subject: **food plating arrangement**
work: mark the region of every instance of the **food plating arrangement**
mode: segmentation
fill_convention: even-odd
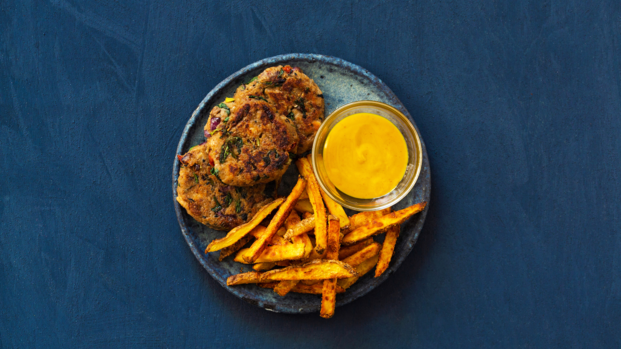
[[[176,200],[194,220],[212,229],[227,231],[226,235],[209,242],[204,253],[219,252],[219,261],[230,258],[239,264],[252,265],[253,271],[231,274],[226,281],[227,287],[248,284],[270,289],[283,298],[290,292],[321,295],[320,317],[333,317],[336,304],[336,294],[345,292],[364,275],[375,269],[374,277],[382,275],[389,265],[400,234],[401,224],[424,209],[427,203],[423,201],[395,211],[390,208],[413,188],[420,169],[420,154],[413,151],[411,137],[390,118],[370,112],[351,113],[334,121],[321,140],[315,139],[323,123],[337,114],[325,118],[324,96],[319,86],[298,67],[278,65],[268,68],[247,83],[241,84],[234,93],[212,108],[204,128],[204,141],[192,147],[184,154],[177,155],[180,166],[177,179]],[[375,200],[388,197],[397,191],[401,192],[381,209],[360,208],[358,213],[347,214],[341,203],[348,208],[358,209],[355,203],[348,203],[343,197],[366,200]],[[281,179],[293,162],[299,174],[289,195],[279,197],[277,193]],[[320,177],[316,171],[318,162],[328,175]],[[267,189],[271,183],[275,188],[272,193]],[[407,177],[410,183],[402,185]]]

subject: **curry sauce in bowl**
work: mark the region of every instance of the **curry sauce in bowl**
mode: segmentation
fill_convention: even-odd
[[[313,168],[321,188],[334,200],[345,207],[360,211],[376,210],[392,206],[406,196],[414,186],[421,170],[422,160],[422,148],[418,134],[408,118],[392,106],[377,101],[358,101],[344,106],[334,111],[324,122],[318,131],[312,148]]]

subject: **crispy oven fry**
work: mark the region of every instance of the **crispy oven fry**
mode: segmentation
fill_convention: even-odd
[[[319,185],[315,177],[308,159],[304,158],[301,158],[296,161],[296,165],[299,171],[308,182],[308,193],[311,204],[315,213],[316,220],[315,223],[315,232],[316,242],[315,249],[318,254],[322,254],[325,250],[327,243],[327,233],[326,229],[327,227],[325,207],[320,192]]]
[[[372,243],[373,243],[373,238],[368,238],[368,239],[361,241],[360,242],[350,246],[344,247],[342,247],[339,251],[339,260],[342,260],[350,256],[364,248]]]
[[[236,285],[252,283],[258,283],[261,275],[261,273],[254,271],[250,272],[233,275],[227,278],[227,286],[231,286]]]
[[[296,224],[287,230],[284,236],[285,239],[290,240],[295,236],[310,232],[312,230],[315,228],[315,216],[311,216],[300,221]]]
[[[331,260],[338,260],[340,242],[340,224],[339,219],[331,215],[329,217],[327,233],[327,238],[326,259]],[[333,277],[332,279],[324,280],[322,292],[322,300],[320,312],[320,316],[324,318],[331,318],[334,314],[336,299],[336,285],[337,279]]]
[[[357,276],[355,270],[349,265],[340,261],[328,260],[315,260],[301,266],[292,266],[281,269],[276,269],[268,271],[262,274],[260,278],[261,282],[271,281],[294,280],[323,280],[333,278],[339,279],[348,277]]]
[[[224,238],[214,240],[206,247],[205,253],[221,250],[234,244],[239,240],[248,234],[261,223],[262,220],[266,217],[276,208],[281,205],[285,198],[281,198],[275,200],[261,208],[250,221],[231,230]]]
[[[390,207],[377,211],[366,211],[358,213],[350,217],[350,224],[349,228],[343,230],[343,233],[346,235],[353,230],[366,224],[373,219],[378,218],[390,213],[392,211]]]
[[[341,229],[345,229],[349,227],[350,223],[349,217],[346,214],[342,206],[333,200],[322,190],[320,190],[323,199],[326,207],[330,213],[339,219]]]
[[[253,270],[258,271],[266,271],[271,269],[275,267],[277,263],[273,262],[265,262],[263,263],[257,263],[253,265]]]
[[[346,289],[350,287],[361,277],[370,271],[377,263],[379,258],[380,258],[379,254],[364,261],[355,267],[355,268],[359,276],[350,278],[342,279],[337,281],[337,285],[341,286],[342,288]]]
[[[288,243],[284,245],[277,245],[269,246],[263,249],[261,254],[256,260],[257,263],[274,262],[289,260],[297,260],[304,257],[305,247],[305,243],[292,244]],[[251,252],[249,248],[239,251],[234,260],[234,261],[247,264],[248,256]]]
[[[374,219],[365,225],[357,228],[343,237],[342,244],[345,245],[351,245],[374,235],[393,225],[401,224],[408,218],[417,213],[423,210],[426,205],[426,202],[422,202],[401,210],[390,213],[379,218]]]
[[[295,210],[301,213],[314,213],[314,210],[312,205],[311,204],[309,199],[305,199],[299,199],[295,206]]]
[[[365,260],[379,253],[381,246],[378,242],[373,242],[373,243],[357,252],[350,256],[344,259],[343,262],[348,264],[354,267],[356,266]]]
[[[267,243],[274,235],[282,225],[289,215],[298,198],[304,190],[307,184],[306,179],[299,177],[297,183],[291,193],[280,207],[267,227],[266,232],[251,245],[248,252],[243,257],[247,263],[254,263],[258,258],[267,245]]]
[[[378,277],[387,269],[393,254],[397,239],[400,233],[400,225],[395,225],[388,229],[380,252],[379,259],[375,272],[375,277]]]

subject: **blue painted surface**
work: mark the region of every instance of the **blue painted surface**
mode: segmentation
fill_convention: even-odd
[[[1,348],[58,347],[285,347],[294,343],[300,347],[491,347],[621,347],[621,236],[620,232],[621,180],[621,4],[617,1],[566,2],[498,0],[475,3],[448,1],[322,3],[309,1],[296,6],[289,2],[114,1],[110,2],[59,0],[49,1],[0,1],[0,284],[0,344]],[[206,92],[237,69],[260,59],[288,52],[310,52],[337,56],[366,68],[387,83],[412,114],[425,141],[431,165],[433,188],[430,209],[418,243],[398,271],[365,297],[337,309],[334,319],[326,321],[313,314],[297,316],[269,313],[237,299],[222,288],[199,266],[180,233],[170,198],[170,163],[185,123]]]

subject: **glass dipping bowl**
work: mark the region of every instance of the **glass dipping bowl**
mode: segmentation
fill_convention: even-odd
[[[343,206],[356,211],[374,211],[395,205],[411,191],[415,184],[421,171],[422,161],[422,147],[418,133],[407,117],[395,108],[387,104],[375,101],[358,101],[343,106],[339,108],[326,118],[318,130],[312,148],[312,164],[315,175],[322,190],[331,198]],[[404,176],[395,188],[390,192],[380,197],[369,199],[362,199],[349,196],[334,186],[327,173],[323,157],[325,141],[333,127],[340,121],[349,116],[358,113],[369,113],[378,115],[390,121],[399,129],[405,140],[408,151],[408,162]],[[369,177],[375,174],[369,172]]]

